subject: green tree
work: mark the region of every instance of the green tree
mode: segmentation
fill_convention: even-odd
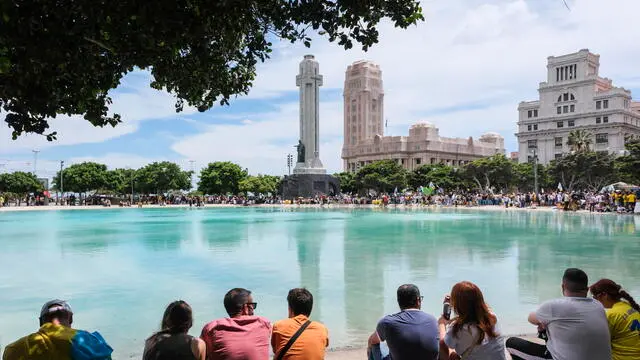
[[[93,162],[85,162],[78,164],[74,164],[63,170],[64,174],[63,183],[64,191],[84,194],[90,191],[95,191],[103,189],[107,186],[107,169],[106,165]],[[60,173],[59,170],[53,180],[53,187],[55,190],[59,190]]]
[[[625,144],[625,147],[629,154],[615,158],[615,164],[616,174],[619,180],[633,184],[640,185],[640,138],[628,138]]]
[[[567,144],[571,149],[572,151],[579,152],[586,151],[586,152],[590,151],[590,148],[593,142],[591,133],[585,130],[575,130],[570,132],[567,140]]]
[[[598,191],[604,186],[615,180],[614,165],[614,156],[605,152],[599,152],[581,151],[568,154],[559,159],[553,160],[549,165],[548,170],[549,176],[553,179],[555,183],[561,183],[568,192],[577,189],[584,189],[592,191]]]
[[[216,162],[212,163],[209,163],[207,167],[200,172],[200,180],[198,186],[198,190],[206,194],[237,194],[240,189],[240,182],[247,177],[248,174],[246,169],[242,169],[239,165],[231,162]]]
[[[355,178],[355,174],[351,172],[342,172],[334,174],[335,177],[339,179],[341,192],[347,194],[355,194],[358,190],[356,184]]]
[[[108,171],[106,175],[106,180],[107,178],[105,189],[119,195],[123,195],[130,194],[132,190],[133,185],[135,188],[135,184],[136,170],[132,169],[117,169]]]
[[[534,191],[535,180],[534,173],[534,164],[530,162],[525,163],[514,163],[512,167],[512,177],[511,186],[517,190],[523,192],[529,192]],[[538,190],[555,188],[556,184],[550,179],[546,168],[543,164],[538,164],[537,168],[538,176]]]
[[[150,69],[154,79],[150,86],[156,89],[165,89],[177,95],[176,111],[181,111],[185,103],[205,112],[217,102],[225,105],[233,95],[248,93],[256,74],[256,64],[269,58],[273,45],[271,41],[280,39],[292,42],[302,42],[309,48],[312,34],[317,33],[349,50],[356,41],[365,51],[379,40],[378,25],[381,20],[388,18],[395,27],[406,28],[423,20],[419,2],[414,0],[396,0],[365,2],[312,0],[306,1],[256,0],[243,1],[161,0],[153,2],[134,0],[112,2],[84,0],[65,2],[42,0],[28,2],[14,1],[2,2],[0,27],[0,72],[2,88],[0,102],[6,114],[5,122],[13,129],[14,138],[25,132],[46,134],[49,140],[55,139],[55,133],[47,133],[48,119],[58,114],[81,115],[95,126],[116,125],[122,120],[119,114],[109,115],[108,106],[111,102],[109,91],[117,87],[122,77],[137,68]]]
[[[149,164],[142,168],[136,171],[134,183],[139,192],[146,194],[164,194],[168,191],[173,190],[190,190],[191,186],[191,181],[192,171],[183,171],[178,164],[166,161],[162,162],[156,162]]]
[[[379,192],[392,192],[395,188],[402,189],[406,187],[407,183],[407,171],[399,164],[393,160],[383,160],[374,162],[363,167],[356,173],[355,179],[357,188],[361,190],[370,189]]]
[[[511,186],[513,171],[513,162],[508,159],[502,154],[498,154],[493,156],[475,160],[465,165],[465,174],[469,180],[476,184],[479,190],[490,192],[494,190],[506,190]]]
[[[0,192],[5,193],[9,193],[17,195],[17,200],[19,201],[24,198],[30,193],[41,191],[45,190],[37,178],[33,173],[21,172],[17,172],[0,174]]]
[[[463,176],[463,172],[461,169],[448,166],[444,164],[428,164],[418,167],[408,174],[408,183],[410,187],[416,189],[422,186],[426,186],[430,183],[432,183],[438,187],[443,189],[446,191],[452,191],[465,186]]]
[[[261,194],[266,195],[270,194],[273,195],[277,194],[280,182],[280,178],[276,176],[264,175],[259,175],[257,176],[248,176],[243,179],[239,181],[239,190],[245,193],[250,192],[256,195]]]

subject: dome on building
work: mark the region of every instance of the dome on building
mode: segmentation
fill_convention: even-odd
[[[480,137],[485,138],[502,138],[502,137],[499,133],[493,132],[489,132],[485,133]]]
[[[419,122],[412,125],[411,128],[433,128],[437,127],[433,124],[429,122],[423,121],[425,122]]]

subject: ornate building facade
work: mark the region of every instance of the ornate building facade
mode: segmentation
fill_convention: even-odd
[[[613,85],[612,79],[599,77],[599,55],[591,53],[587,48],[578,52],[556,57],[552,56],[548,58],[547,71],[547,81],[539,84],[539,100],[519,103],[518,139],[518,162],[531,161],[536,155],[539,162],[545,164],[571,151],[567,143],[569,132],[580,129],[592,134],[592,150],[616,153],[624,150],[625,139],[631,136],[640,136],[640,103],[632,101],[631,91]]]
[[[414,124],[409,130],[409,136],[384,136],[384,94],[381,70],[379,66],[369,61],[358,61],[349,66],[346,71],[344,87],[344,141],[342,151],[343,171],[354,172],[363,166],[379,160],[393,159],[407,169],[412,170],[425,164],[446,164],[452,166],[459,166],[476,159],[497,154],[505,154],[503,137],[495,133],[484,134],[477,141],[472,138],[452,138],[440,137],[439,131],[434,125],[427,123]]]

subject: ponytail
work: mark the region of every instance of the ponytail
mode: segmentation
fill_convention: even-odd
[[[620,297],[625,300],[630,304],[632,308],[639,312],[640,312],[640,306],[631,296],[631,295],[624,290],[620,290],[619,293]]]

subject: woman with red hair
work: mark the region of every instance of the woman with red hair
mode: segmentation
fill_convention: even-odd
[[[640,359],[640,306],[636,302],[620,285],[609,279],[601,279],[590,287],[593,298],[602,303],[606,310],[606,314],[611,337],[612,355],[612,360],[633,360]]]
[[[450,301],[451,305],[457,316],[449,321],[443,315],[439,320],[440,346],[440,360],[460,359],[467,360],[506,360],[504,340],[497,331],[497,317],[489,309],[479,288],[471,282],[465,281],[454,285],[451,291],[451,295],[445,298],[445,302]]]

